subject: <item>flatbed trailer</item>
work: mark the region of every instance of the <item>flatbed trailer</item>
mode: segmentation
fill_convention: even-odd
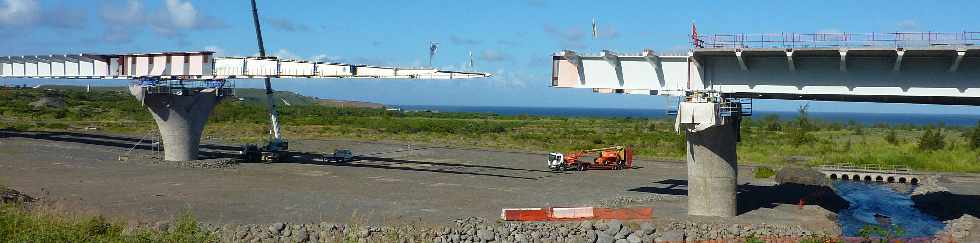
[[[553,170],[562,171],[573,169],[582,171],[590,169],[597,169],[618,170],[632,168],[633,156],[632,145],[626,146],[614,146],[610,147],[575,151],[563,154],[558,152],[553,152],[549,154],[548,163],[549,168]],[[583,160],[583,157],[590,153],[596,153],[596,158],[591,161]]]

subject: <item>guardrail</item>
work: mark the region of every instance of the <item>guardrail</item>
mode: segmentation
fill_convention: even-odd
[[[831,47],[892,47],[896,48],[940,46],[969,46],[980,45],[980,32],[965,32],[902,32],[880,33],[782,33],[760,34],[746,34],[742,33],[728,34],[713,34],[692,36],[692,45],[696,48],[808,48]]]
[[[846,163],[840,163],[842,164],[822,165],[816,167],[821,170],[844,171],[867,172],[883,173],[900,174],[909,174],[911,171],[909,167],[904,165],[893,165],[871,164],[859,164],[861,165]]]

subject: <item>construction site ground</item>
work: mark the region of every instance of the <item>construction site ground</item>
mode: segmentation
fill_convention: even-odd
[[[1,131],[0,139],[0,184],[46,199],[73,211],[96,214],[132,221],[151,222],[171,219],[179,213],[188,211],[203,221],[211,223],[348,222],[355,216],[376,223],[421,220],[428,223],[442,224],[461,217],[477,216],[492,219],[499,218],[501,208],[607,206],[648,206],[654,209],[655,220],[686,220],[686,166],[683,162],[638,160],[634,169],[615,171],[598,170],[556,172],[546,169],[547,150],[534,153],[421,145],[392,142],[373,142],[334,140],[291,140],[292,149],[301,152],[299,157],[283,163],[243,163],[221,168],[191,168],[162,163],[153,158],[157,152],[146,146],[139,146],[127,155],[128,160],[118,160],[140,139],[127,136],[86,133],[58,133]],[[740,215],[733,219],[701,218],[696,220],[735,223],[797,224],[820,228],[835,225],[825,210],[816,206],[796,207],[797,199],[774,190],[770,179],[752,179],[751,166],[739,166]],[[953,177],[956,182],[945,185],[958,194],[980,195],[980,180],[970,176]],[[339,148],[351,149],[360,159],[350,163],[324,163],[312,158]],[[214,157],[234,156],[237,145],[206,142],[204,153]]]

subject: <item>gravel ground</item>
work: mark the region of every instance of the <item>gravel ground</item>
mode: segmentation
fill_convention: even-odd
[[[214,231],[223,242],[338,242],[346,241],[367,242],[545,242],[577,242],[598,243],[626,242],[630,243],[649,242],[673,242],[696,241],[711,239],[725,239],[732,240],[750,237],[772,240],[796,241],[805,237],[820,237],[832,235],[834,232],[819,232],[811,231],[801,226],[763,224],[709,224],[694,222],[670,222],[658,225],[650,222],[626,221],[613,220],[607,221],[559,222],[555,223],[535,222],[503,222],[491,221],[481,218],[470,217],[455,220],[445,225],[433,226],[410,224],[379,226],[327,223],[303,224],[276,223],[265,225],[248,224],[244,225],[204,226]]]
[[[461,218],[490,219],[494,227],[501,208],[524,207],[645,206],[654,208],[654,219],[648,222],[664,233],[674,225],[691,225],[677,230],[687,237],[740,235],[747,225],[772,225],[789,234],[823,232],[835,232],[834,214],[823,207],[812,205],[797,207],[798,196],[782,191],[770,180],[753,180],[750,167],[739,167],[740,215],[734,218],[688,217],[686,213],[686,165],[670,161],[637,161],[635,169],[616,171],[602,170],[555,172],[545,166],[546,152],[533,153],[385,142],[367,142],[336,140],[291,140],[291,148],[302,153],[285,163],[238,163],[222,157],[232,156],[237,146],[221,145],[211,140],[202,152],[208,159],[187,163],[162,162],[151,146],[141,146],[126,154],[139,139],[117,135],[73,133],[16,133],[7,131],[0,134],[0,183],[31,195],[44,195],[45,199],[58,201],[70,208],[138,222],[165,222],[187,210],[208,224],[266,227],[276,223],[292,222],[289,226],[328,222],[346,226],[355,220],[365,225],[418,224],[452,226]],[[980,182],[969,176],[960,175],[938,182],[962,196],[980,195]],[[312,158],[339,148],[350,149],[361,158],[351,163],[324,163]],[[589,236],[588,230],[579,230],[574,236]],[[694,231],[706,227],[726,230]],[[639,239],[663,236],[644,234]],[[503,238],[519,236],[508,232]],[[958,215],[974,213],[966,210]]]

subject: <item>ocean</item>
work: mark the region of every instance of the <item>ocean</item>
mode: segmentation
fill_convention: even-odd
[[[526,115],[572,117],[627,118],[669,118],[664,109],[632,109],[610,108],[583,108],[517,107],[473,106],[437,106],[415,105],[403,105],[398,107],[404,110],[427,110],[443,112],[469,112],[492,113],[503,115]],[[852,121],[867,125],[871,125],[883,123],[892,125],[903,124],[921,125],[942,124],[949,126],[975,126],[980,119],[980,115],[960,114],[914,114],[892,113],[856,113],[834,112],[809,112],[811,118],[825,121],[845,123]],[[753,118],[758,119],[770,115],[777,115],[783,120],[797,117],[797,112],[791,111],[754,111]]]

